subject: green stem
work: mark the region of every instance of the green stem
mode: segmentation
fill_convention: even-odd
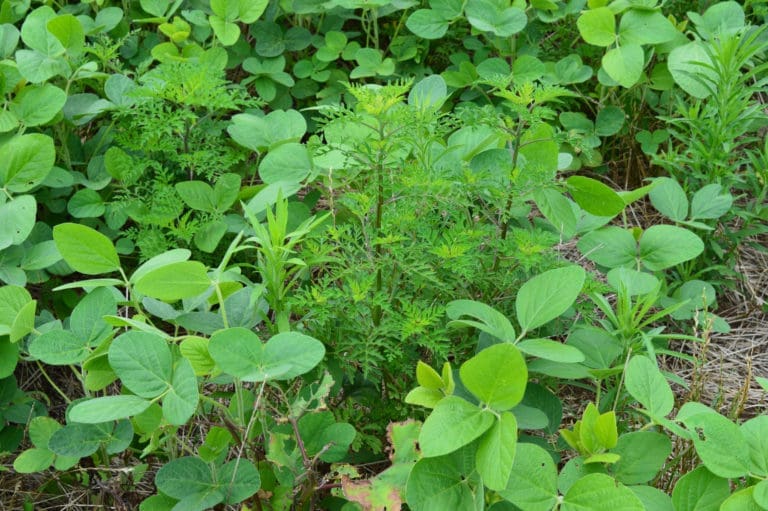
[[[44,377],[47,381],[54,389],[64,399],[67,404],[71,404],[71,400],[61,389],[50,377],[45,370],[43,366],[40,361],[35,361],[38,367]]]

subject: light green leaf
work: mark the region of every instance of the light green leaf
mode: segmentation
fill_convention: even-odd
[[[102,443],[109,440],[111,436],[112,424],[93,424],[71,423],[53,433],[49,442],[49,449],[60,456],[79,458],[90,455],[97,451]]]
[[[495,420],[493,413],[487,410],[483,410],[461,398],[454,396],[448,396],[439,402],[424,423],[419,438],[420,446],[425,457],[435,457],[451,453],[470,443],[491,428]]]
[[[82,53],[85,45],[85,34],[82,26],[79,20],[73,14],[65,14],[56,17],[48,21],[47,26],[47,30],[54,35],[70,55],[78,55]]]
[[[21,193],[31,190],[42,183],[52,169],[55,161],[56,156],[53,139],[46,135],[34,133],[14,136],[0,145],[0,186],[6,186],[10,192]]]
[[[629,268],[622,267],[618,267],[609,271],[606,276],[608,283],[618,292],[621,288],[630,296],[644,295],[654,292],[660,288],[660,281],[654,275]]]
[[[580,293],[583,286],[586,274],[582,267],[574,265],[550,270],[534,277],[525,283],[518,292],[515,305],[518,321],[524,331],[529,331],[545,324],[561,315],[573,304]]]
[[[687,403],[680,410],[677,420],[682,422],[693,435],[693,441],[696,453],[710,472],[724,478],[736,478],[745,476],[749,472],[750,464],[749,446],[738,425],[721,415],[713,411],[686,415],[687,407],[693,403]]]
[[[438,390],[443,388],[444,384],[441,375],[430,366],[422,361],[417,361],[416,376],[418,384],[428,389]]]
[[[114,340],[109,348],[108,357],[111,366],[126,387],[138,396],[150,399],[158,396],[167,390],[172,378],[172,357],[170,349],[166,341],[160,336],[146,332],[130,331],[121,335]]]
[[[729,212],[733,203],[733,197],[728,193],[723,191],[722,185],[717,184],[711,184],[705,186],[697,191],[692,198],[690,220],[703,219],[717,219]]]
[[[421,511],[445,511],[449,510],[474,511],[481,511],[485,509],[483,485],[481,479],[474,470],[475,456],[473,449],[466,448],[452,454],[436,458],[423,458],[415,464],[408,478],[405,494],[407,503],[411,509]]]
[[[714,475],[702,465],[681,477],[677,482],[672,493],[672,500],[676,511],[718,511],[722,502],[731,494],[728,480]]]
[[[35,225],[37,210],[37,204],[35,198],[30,195],[22,195],[14,198],[0,205],[0,250],[1,250],[13,245],[18,245],[24,242],[30,234]]]
[[[280,145],[268,153],[261,162],[259,166],[259,175],[264,182],[268,184],[285,181],[298,183],[304,180],[309,174],[312,168],[312,162],[306,146],[298,143],[290,142]]]
[[[69,331],[65,330],[50,330],[33,339],[29,346],[30,355],[50,365],[61,365],[78,364],[84,361],[90,353],[86,338],[79,338]]]
[[[74,270],[87,275],[94,275],[113,272],[120,268],[120,262],[115,248],[109,238],[89,227],[72,223],[63,223],[55,226],[53,230],[53,237],[59,251],[64,259]]]
[[[533,193],[534,200],[538,208],[547,220],[560,232],[564,239],[571,239],[575,233],[576,229],[577,220],[570,202],[559,191],[549,188],[537,188]]]
[[[184,339],[179,346],[181,355],[185,358],[190,361],[194,371],[197,376],[202,376],[210,374],[216,369],[216,363],[211,357],[208,351],[208,346],[209,340],[202,337],[191,336]]]
[[[417,36],[428,40],[442,38],[446,33],[450,24],[450,20],[445,19],[440,13],[432,9],[418,9],[411,14],[406,21],[406,25],[409,30]]]
[[[602,474],[596,473],[586,475],[575,482],[569,489],[565,496],[561,507],[562,511],[645,511],[645,507],[636,495],[625,486],[617,482],[609,476]]]
[[[505,316],[491,307],[480,302],[469,300],[455,300],[447,304],[446,313],[452,321],[448,324],[452,326],[458,325],[474,327],[495,337],[502,341],[509,342],[514,342],[516,338],[514,327]],[[460,320],[461,316],[469,316],[478,319],[479,321]]]
[[[755,493],[757,486],[752,486],[735,492],[721,504],[720,511],[765,511],[765,507],[758,504],[755,499]]]
[[[746,421],[740,427],[741,431],[749,446],[750,460],[750,471],[754,474],[764,477],[768,476],[768,416],[762,415]]]
[[[191,252],[187,249],[172,249],[151,258],[138,267],[131,276],[130,281],[135,284],[139,280],[145,277],[149,272],[170,264],[179,262],[186,261],[190,258]]]
[[[537,445],[529,443],[518,443],[510,478],[505,489],[499,490],[499,494],[519,508],[528,511],[551,511],[558,498],[557,481],[557,470],[550,454]]]
[[[28,86],[23,88],[16,96],[10,105],[10,110],[21,122],[30,127],[42,125],[52,120],[63,108],[67,98],[66,93],[61,89],[50,84],[44,84],[40,86]]]
[[[173,371],[173,374],[168,392],[163,399],[163,415],[170,424],[177,425],[183,425],[189,420],[196,411],[199,399],[199,394],[196,377],[190,362],[187,359],[183,358],[176,361]]]
[[[638,45],[652,44],[652,45],[664,43],[673,40],[681,34],[675,27],[660,11],[650,10],[631,9],[622,14],[619,30],[619,40],[621,45],[633,44]]]
[[[497,491],[506,489],[512,470],[516,452],[517,440],[517,422],[515,416],[510,412],[503,412],[499,418],[494,422],[493,426],[480,437],[477,454],[477,470],[483,480],[484,485],[490,489]]]
[[[77,403],[69,410],[69,420],[73,422],[95,424],[126,418],[139,414],[145,410],[150,406],[151,402],[140,397],[132,395],[119,395],[115,396],[99,397]]]
[[[577,21],[577,25],[579,32],[584,40],[588,43],[597,46],[609,46],[615,42],[616,38],[616,25],[614,13],[607,7],[600,7],[583,12]]]
[[[69,200],[67,206],[67,210],[73,218],[97,218],[103,216],[106,208],[104,201],[98,193],[92,189],[84,188],[76,192]]]
[[[175,459],[162,466],[158,471],[155,477],[155,483],[158,489],[169,496],[178,499],[182,499],[188,495],[215,491],[217,486],[214,482],[210,467],[202,459],[192,456],[188,456]],[[219,501],[223,500],[223,495]]]
[[[548,339],[526,339],[515,345],[519,350],[527,355],[531,356],[563,363],[578,363],[585,360],[584,354],[576,348],[559,342]]]
[[[625,368],[625,385],[627,390],[648,412],[653,418],[663,418],[672,411],[674,404],[674,396],[670,387],[665,378],[654,362],[644,356],[637,355],[632,358]]]
[[[240,30],[239,26],[216,15],[211,15],[209,18],[209,22],[216,36],[223,46],[231,46],[235,44],[240,37]]]
[[[307,129],[305,117],[295,110],[275,110],[264,116],[258,116],[250,114],[238,114],[233,117],[230,126],[226,129],[230,135],[237,143],[253,151],[262,152],[275,147],[280,143],[289,142],[300,142]]]
[[[637,253],[637,244],[631,231],[615,226],[611,226],[589,232],[580,239],[577,245],[582,254],[592,261],[602,266],[613,268],[621,266],[634,266]]]
[[[649,195],[652,205],[661,213],[668,218],[676,222],[684,221],[688,215],[689,204],[685,192],[678,182],[674,179],[666,177],[662,177],[654,180],[654,186]]]
[[[21,474],[25,474],[43,471],[49,467],[54,462],[55,454],[49,450],[44,448],[32,448],[24,451],[15,458],[13,462],[13,467],[15,471]]]
[[[509,37],[519,32],[525,28],[528,20],[524,11],[516,7],[509,7],[507,2],[496,0],[469,0],[466,5],[465,11],[465,15],[467,19],[473,27],[481,31],[490,32],[499,37]]]
[[[704,245],[701,239],[694,233],[684,228],[670,225],[654,225],[647,229],[640,238],[639,246],[641,263],[648,269],[652,271],[660,271],[695,258],[703,252]]]
[[[616,445],[610,452],[620,455],[620,459],[610,467],[610,471],[617,480],[627,485],[648,483],[659,473],[672,450],[672,443],[666,435],[651,431],[636,431],[621,435]]]
[[[184,202],[191,208],[197,210],[211,213],[215,212],[216,208],[214,201],[214,196],[212,187],[203,181],[184,181],[175,184],[174,186],[177,192]]]
[[[695,41],[672,49],[668,57],[668,68],[676,84],[693,97],[700,99],[706,99],[712,92],[717,79],[716,72],[711,68],[713,64],[710,56],[705,48],[705,44],[699,41]]]
[[[509,343],[499,343],[486,348],[463,364],[460,369],[461,380],[468,390],[474,394],[479,400],[496,410],[501,411],[508,410],[520,403],[524,394],[528,376],[526,364],[523,357],[515,346]]]
[[[136,279],[135,288],[139,293],[161,300],[172,302],[184,298],[189,298],[197,296],[209,289],[211,281],[207,274],[207,270],[204,264],[196,261],[182,261],[168,264],[154,269]]]
[[[245,381],[286,380],[302,375],[314,368],[322,359],[325,353],[324,345],[314,338],[294,332],[288,332],[277,334],[264,343],[250,330],[239,327],[219,331],[213,334],[209,343],[209,353],[222,370]]]
[[[599,216],[614,216],[623,211],[625,204],[623,199],[614,191],[611,188],[597,180],[583,176],[571,176],[566,180],[569,190],[575,201],[581,208],[591,214]]]
[[[640,45],[634,44],[626,44],[610,50],[603,56],[602,62],[602,66],[606,73],[614,80],[624,87],[629,88],[639,82],[642,76],[645,63],[645,58],[643,49]]]

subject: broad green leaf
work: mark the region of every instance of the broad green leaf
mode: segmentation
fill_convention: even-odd
[[[625,118],[625,114],[623,110],[616,106],[610,105],[601,109],[598,113],[595,122],[595,133],[602,137],[614,135],[619,132],[624,124]]]
[[[103,216],[106,209],[106,206],[101,196],[96,191],[86,188],[77,191],[69,200],[67,206],[67,210],[70,215],[75,218],[97,218]]]
[[[215,210],[220,213],[224,213],[237,201],[241,186],[241,179],[239,175],[231,173],[227,173],[219,176],[215,183],[213,191],[213,201]]]
[[[639,242],[640,260],[645,267],[652,271],[660,271],[695,258],[703,252],[704,245],[700,237],[685,228],[669,225],[654,225],[647,229],[642,235]]]
[[[716,72],[712,68],[713,64],[704,43],[699,41],[695,41],[672,49],[668,57],[668,68],[676,84],[693,97],[700,99],[706,99],[712,92],[717,79]]]
[[[582,267],[574,265],[550,270],[534,277],[526,282],[518,292],[515,305],[518,320],[524,332],[537,328],[560,316],[573,304],[580,293],[583,286],[586,274]]]
[[[660,11],[652,10],[630,9],[623,13],[619,27],[619,40],[621,45],[633,44],[638,45],[652,44],[652,45],[664,43],[673,40],[681,34],[675,27],[670,20],[665,17]]]
[[[672,493],[672,500],[676,511],[718,511],[722,503],[730,495],[730,488],[728,480],[717,476],[708,471],[704,466],[700,466],[681,477],[676,483]]]
[[[309,174],[312,169],[312,162],[306,146],[294,142],[290,142],[281,145],[270,151],[261,162],[259,166],[259,175],[265,184],[269,184],[284,181],[298,183],[303,181]]]
[[[299,433],[305,444],[305,448],[311,457],[320,454],[320,459],[326,462],[338,462],[343,460],[347,455],[350,446],[357,434],[353,426],[347,423],[336,422],[332,412],[327,411],[316,413],[309,413],[302,416],[298,423]]]
[[[483,480],[484,485],[490,489],[497,491],[506,489],[512,470],[516,452],[518,428],[515,416],[510,412],[503,412],[490,429],[483,434],[479,440],[477,455],[477,470]]]
[[[628,485],[648,483],[659,473],[672,450],[672,443],[666,435],[651,431],[637,431],[624,434],[620,436],[616,445],[610,452],[620,455],[620,459],[610,467],[611,474],[620,482]]]
[[[111,366],[126,387],[138,396],[151,399],[158,396],[167,390],[171,382],[173,369],[171,351],[166,341],[160,336],[146,332],[130,331],[121,335],[114,340],[109,348],[108,357]]]
[[[441,375],[430,366],[422,361],[417,361],[416,376],[418,384],[428,389],[438,390],[443,388],[444,384]]]
[[[59,251],[64,259],[74,270],[87,275],[94,275],[116,271],[120,268],[120,262],[115,248],[109,238],[89,227],[72,223],[57,224],[53,229],[53,237]]]
[[[240,29],[238,25],[215,15],[211,15],[209,18],[209,23],[215,34],[223,46],[231,46],[235,44],[240,37]]]
[[[51,19],[47,24],[47,30],[54,35],[70,55],[79,55],[83,51],[85,44],[85,34],[82,26],[79,20],[71,14],[64,14]]]
[[[616,25],[614,13],[607,7],[600,7],[583,12],[577,21],[577,27],[582,38],[588,43],[593,45],[606,47],[612,45],[616,40]]]
[[[737,425],[725,417],[713,411],[706,413],[696,413],[686,416],[686,407],[694,403],[686,403],[680,411],[677,420],[682,421],[686,428],[692,432],[694,445],[697,454],[709,471],[716,475],[726,478],[736,478],[745,476],[749,472],[750,464],[749,446],[746,439]]]
[[[20,265],[21,268],[27,271],[32,271],[45,269],[50,267],[63,260],[53,240],[48,240],[36,244],[28,251],[26,251]]]
[[[585,257],[598,264],[610,268],[625,266],[634,266],[637,253],[637,243],[630,231],[616,226],[611,226],[590,232],[581,238],[577,244],[578,248]]]
[[[233,117],[230,126],[226,129],[230,135],[237,143],[253,151],[262,152],[274,147],[281,143],[288,142],[300,142],[307,129],[305,117],[295,110],[277,110],[261,117],[250,114],[238,114]]]
[[[0,287],[0,335],[7,335],[20,312],[28,303],[32,302],[32,298],[28,291],[23,287],[12,285]]]
[[[754,491],[752,495],[755,501],[761,509],[768,509],[768,480],[763,480],[754,485]]]
[[[61,365],[78,364],[84,361],[90,353],[88,346],[87,338],[78,337],[69,331],[65,330],[50,330],[33,339],[29,346],[30,355],[50,365]]]
[[[514,342],[516,336],[514,328],[507,318],[502,314],[493,308],[480,302],[469,300],[455,300],[448,303],[446,307],[446,313],[452,321],[448,325],[458,325],[474,327],[495,337],[502,341],[509,342]],[[464,316],[470,316],[480,321],[473,321],[458,319]]]
[[[575,201],[581,208],[591,214],[599,216],[614,216],[621,212],[625,206],[623,199],[614,191],[611,188],[597,180],[583,176],[571,176],[566,180],[569,190]]]
[[[618,292],[622,287],[629,296],[645,295],[653,292],[659,289],[660,285],[660,281],[654,275],[629,268],[622,267],[618,267],[609,271],[606,276],[608,283]]]
[[[734,1],[726,1],[714,4],[705,11],[703,15],[699,15],[693,11],[689,16],[696,25],[698,32],[706,39],[708,39],[719,36],[735,35],[745,27],[745,15],[744,8],[738,3]]]
[[[491,428],[495,420],[494,414],[490,411],[481,409],[461,398],[454,396],[448,396],[439,402],[424,423],[419,438],[420,446],[425,457],[434,457],[449,454],[470,443]]]
[[[192,253],[187,249],[172,249],[151,258],[138,267],[131,276],[130,281],[135,284],[139,280],[143,278],[152,271],[167,265],[188,260]]]
[[[175,184],[175,189],[184,202],[191,208],[196,210],[213,213],[216,209],[212,187],[203,181],[184,181]]]
[[[44,448],[32,448],[24,451],[15,458],[13,462],[13,467],[16,472],[21,474],[25,474],[43,471],[49,467],[54,462],[55,454],[49,450]]]
[[[562,511],[645,511],[645,507],[639,499],[632,491],[609,476],[602,474],[597,473],[587,475],[578,480],[570,487],[563,500],[561,507]]]
[[[119,395],[115,396],[99,397],[77,403],[69,410],[69,420],[73,422],[95,424],[126,418],[139,414],[145,410],[150,406],[151,402],[138,396],[130,395]]]
[[[224,502],[227,504],[236,504],[254,495],[259,489],[261,485],[261,479],[259,471],[250,460],[242,459],[229,461],[217,470],[217,479],[223,487],[223,491],[225,496]]]
[[[35,329],[35,318],[37,301],[34,300],[27,303],[21,308],[12,325],[8,334],[11,342],[15,343],[21,340]]]
[[[649,194],[652,205],[661,213],[668,218],[676,222],[684,221],[688,215],[689,204],[685,192],[678,182],[674,179],[666,177],[661,177],[654,181],[655,185]]]
[[[49,449],[60,456],[65,456],[77,458],[81,458],[92,454],[97,451],[102,443],[108,441],[111,437],[112,424],[93,424],[71,423],[53,433],[49,442]]]
[[[750,462],[750,471],[754,474],[759,475],[764,477],[768,476],[768,416],[762,415],[746,421],[740,427],[741,431],[749,446]]]
[[[168,264],[154,269],[137,279],[135,283],[135,289],[140,293],[161,300],[172,302],[184,298],[189,298],[197,296],[209,289],[211,281],[207,274],[207,270],[204,264],[196,261],[182,261]]]
[[[625,385],[628,392],[647,410],[651,417],[658,418],[663,418],[672,411],[674,404],[674,396],[670,387],[665,378],[654,362],[644,356],[637,355],[630,360],[625,369]]]
[[[294,332],[288,332],[277,334],[264,343],[250,330],[240,327],[217,331],[211,338],[209,344],[209,353],[222,370],[245,381],[286,380],[302,375],[314,368],[322,359],[325,353],[324,345],[314,338]]]
[[[566,239],[572,238],[575,233],[577,221],[576,217],[569,201],[559,191],[549,188],[541,188],[534,190],[533,195],[534,200],[538,208],[544,216],[561,234]]]
[[[521,509],[528,511],[551,511],[558,498],[557,483],[557,469],[549,453],[537,445],[530,443],[518,443],[511,474],[506,487],[498,492],[501,496]]]
[[[434,408],[440,400],[441,400],[446,396],[441,391],[420,386],[410,390],[404,399],[406,403],[414,405],[421,406],[428,408]]]
[[[19,347],[18,343],[13,343],[5,336],[0,336],[0,378],[5,378],[13,374],[19,359]]]
[[[450,25],[450,20],[445,19],[442,15],[435,10],[431,9],[418,9],[411,14],[406,21],[407,28],[416,35],[424,39],[439,39],[445,35]]]
[[[62,89],[47,83],[40,86],[28,86],[23,88],[10,104],[10,111],[25,125],[30,127],[42,125],[50,121],[62,110],[67,99],[66,93]]]
[[[752,486],[735,492],[721,504],[720,511],[763,511],[767,508],[758,504],[755,499],[755,491],[758,486]]]
[[[168,496],[178,499],[182,499],[191,494],[203,493],[215,491],[217,486],[214,482],[210,467],[202,459],[192,456],[188,456],[175,459],[162,466],[158,471],[155,477],[155,483],[158,489]],[[222,494],[220,500],[224,500]]]
[[[21,31],[21,37],[24,43],[30,48],[48,57],[60,57],[65,50],[60,41],[56,38],[54,34],[48,31],[47,25],[52,19],[56,18],[56,12],[49,6],[41,6],[25,16]]]
[[[460,369],[461,380],[466,388],[481,401],[497,411],[510,410],[522,400],[527,382],[528,374],[524,358],[516,347],[509,343],[500,343],[491,346],[481,351],[462,365]]]
[[[192,336],[184,339],[179,346],[181,355],[185,358],[190,361],[194,371],[197,376],[202,376],[210,374],[216,369],[216,363],[211,357],[208,351],[208,346],[209,340],[202,337]]]
[[[490,32],[499,37],[509,37],[519,32],[524,29],[527,23],[527,17],[524,11],[516,7],[509,7],[507,2],[496,0],[468,0],[465,9],[465,15],[467,19],[474,28],[483,31]]]
[[[30,422],[28,432],[31,441],[35,447],[43,448],[47,449],[51,436],[62,427],[57,421],[49,417],[40,416],[33,418]]]
[[[29,236],[35,224],[37,211],[37,204],[35,198],[31,195],[22,195],[14,198],[0,205],[0,250],[1,250],[13,245],[18,245],[24,242]]]
[[[482,480],[474,469],[475,463],[475,454],[473,449],[466,448],[452,454],[435,458],[423,458],[415,464],[408,478],[405,494],[407,503],[411,509],[422,511],[444,511],[448,510],[481,511],[485,509],[483,486]]]
[[[413,106],[420,110],[439,109],[448,97],[448,92],[446,83],[442,76],[438,75],[429,75],[415,84],[409,93],[408,98],[408,104]]]
[[[191,418],[197,408],[199,398],[199,394],[196,376],[190,363],[187,359],[183,358],[175,362],[173,370],[173,374],[167,394],[163,397],[163,415],[170,424],[177,425],[183,425]]]
[[[70,320],[70,328],[73,333],[91,346],[99,345],[112,331],[111,327],[103,320],[104,316],[117,314],[117,304],[113,292],[106,288],[96,288],[81,299],[73,311]]]
[[[55,161],[55,151],[53,139],[46,135],[34,133],[32,134],[17,135],[7,140],[0,145],[0,186],[4,186],[13,193],[22,193],[30,190],[42,183],[52,169]]]
[[[729,212],[733,203],[733,197],[728,193],[723,191],[722,185],[717,184],[711,184],[705,186],[697,191],[692,198],[690,220],[705,219],[717,219]]]
[[[629,88],[639,82],[642,76],[645,63],[645,58],[643,49],[640,45],[634,44],[627,44],[609,50],[603,57],[602,62],[602,66],[606,73],[614,80],[624,87]]]
[[[643,485],[637,485],[633,486],[629,486],[629,488],[642,502],[646,510],[663,511],[675,511],[675,509],[670,496],[666,493],[654,487]]]
[[[588,367],[595,369],[607,369],[611,367],[616,359],[623,353],[623,345],[617,338],[601,328],[593,327],[578,327],[571,332],[567,340],[567,344],[572,345],[578,349],[585,357],[583,364]]]
[[[559,342],[548,339],[526,339],[515,345],[519,350],[527,355],[564,363],[578,363],[585,360],[584,354],[576,348]]]

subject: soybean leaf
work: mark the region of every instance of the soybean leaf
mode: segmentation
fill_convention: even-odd
[[[537,445],[529,443],[518,443],[511,474],[506,487],[497,493],[521,509],[529,511],[550,511],[558,499],[557,480],[557,470],[551,455],[542,448]]]
[[[627,44],[609,50],[604,56],[602,60],[602,67],[609,76],[625,88],[629,88],[636,84],[641,78],[645,62],[645,58],[643,48],[637,44]]]
[[[67,99],[66,93],[61,89],[53,85],[47,83],[39,86],[28,86],[23,88],[16,96],[10,105],[10,110],[21,122],[27,126],[32,127],[45,124],[52,120],[62,109]]]
[[[475,451],[469,447],[452,454],[435,458],[423,458],[414,465],[407,482],[405,494],[409,507],[424,511],[442,511],[450,509],[466,511],[483,511],[485,506],[482,480],[474,469],[475,459]]]
[[[676,222],[684,221],[688,217],[689,204],[685,192],[678,182],[674,179],[665,177],[654,180],[655,185],[649,194],[652,205],[661,213],[668,218]]]
[[[197,408],[199,398],[199,394],[196,377],[193,369],[189,361],[184,358],[177,360],[173,370],[173,374],[167,394],[163,397],[163,415],[170,424],[177,425],[182,425],[186,423],[194,413]]]
[[[645,295],[656,291],[660,285],[660,281],[654,275],[629,268],[622,267],[618,267],[609,271],[606,276],[608,282],[617,292],[622,288],[630,296]]]
[[[170,349],[166,341],[160,336],[146,332],[130,331],[116,338],[109,347],[108,358],[111,366],[124,385],[134,393],[139,396],[150,399],[158,396],[167,390],[172,378],[172,357]]]
[[[312,162],[306,146],[294,142],[290,142],[281,145],[269,152],[264,158],[259,165],[259,175],[265,184],[270,184],[285,181],[295,183],[302,182],[309,174],[312,169]]]
[[[112,424],[94,424],[70,423],[53,433],[49,441],[49,449],[58,455],[79,458],[90,455],[97,451],[102,443],[108,441],[111,437]]]
[[[557,362],[566,363],[576,363],[583,362],[585,358],[584,354],[575,347],[564,344],[560,342],[547,339],[526,339],[515,345],[520,351],[528,355]]]
[[[502,341],[513,342],[516,338],[514,327],[505,316],[491,307],[480,302],[469,300],[455,300],[447,304],[446,313],[452,321],[448,325],[460,325],[474,327],[495,337]],[[463,316],[470,316],[480,321],[471,321],[458,319]]]
[[[222,484],[225,497],[224,502],[227,504],[236,504],[250,497],[256,493],[261,486],[261,479],[259,471],[250,460],[244,460],[232,460],[220,467],[217,471],[217,480]]]
[[[616,480],[629,485],[646,483],[652,480],[662,468],[667,458],[671,452],[672,446],[671,442],[666,435],[651,431],[637,431],[624,434],[620,436],[616,445],[610,452],[620,455],[620,459],[609,468]]]
[[[476,462],[477,470],[483,480],[484,485],[492,490],[499,491],[507,487],[516,453],[517,439],[518,430],[515,415],[510,412],[503,412],[495,422],[492,427],[481,436],[479,441]]]
[[[112,332],[112,328],[103,320],[104,316],[117,315],[117,303],[113,293],[109,288],[102,287],[95,289],[82,298],[73,311],[70,320],[70,328],[73,334],[92,347],[99,344]]]
[[[459,397],[449,396],[439,402],[424,423],[418,439],[424,456],[429,457],[440,456],[451,453],[470,443],[488,430],[493,424],[495,419],[492,412],[480,408]]]
[[[616,192],[606,185],[594,179],[583,176],[571,176],[566,180],[569,190],[575,201],[581,208],[591,214],[599,216],[614,216],[621,212],[625,206],[625,202]]]
[[[501,411],[508,410],[520,403],[525,392],[528,374],[524,358],[516,347],[509,343],[499,343],[484,349],[461,366],[460,371],[461,380],[465,387],[481,401],[496,410]]]
[[[304,116],[294,110],[275,110],[266,115],[261,117],[251,114],[238,114],[233,117],[230,126],[226,129],[230,135],[237,143],[253,151],[262,152],[274,147],[281,143],[288,142],[298,143],[306,132],[307,126]]]
[[[136,280],[135,288],[138,292],[151,297],[170,302],[185,298],[195,297],[208,290],[211,285],[211,281],[207,274],[207,270],[204,264],[196,261],[183,261],[172,263],[153,269]]]
[[[32,473],[42,471],[48,468],[54,461],[56,455],[50,450],[43,448],[31,448],[24,451],[15,458],[13,462],[13,467],[16,472],[22,474]]]
[[[717,184],[710,184],[697,191],[692,198],[690,220],[703,219],[717,219],[726,214],[731,208],[733,201],[733,197],[728,193],[723,191],[722,185]]]
[[[647,411],[652,418],[663,418],[671,412],[674,405],[674,396],[666,379],[656,365],[649,358],[642,356],[634,356],[625,368],[625,385],[627,390]]]
[[[609,46],[616,41],[616,34],[615,17],[613,11],[607,7],[600,7],[583,12],[577,21],[577,27],[582,38],[588,43],[597,46]]]
[[[158,471],[155,477],[155,483],[158,489],[170,497],[181,499],[191,494],[207,493],[215,491],[217,486],[214,482],[210,467],[202,459],[192,456],[188,456],[175,459],[162,466]],[[222,494],[219,502],[224,499]]]
[[[586,275],[584,269],[576,265],[572,265],[567,267],[550,270],[532,278],[524,284],[518,292],[515,306],[519,323],[524,332],[529,331],[545,324],[564,313],[575,301],[582,289]]]
[[[612,478],[604,474],[595,473],[586,475],[575,482],[568,490],[563,500],[561,508],[564,511],[582,511],[586,509],[590,511],[644,511],[645,507],[636,495],[625,486],[617,482]]]
[[[139,280],[146,276],[150,272],[159,268],[173,263],[187,261],[191,255],[191,252],[187,249],[172,249],[151,258],[138,267],[131,276],[130,281],[135,284]]]
[[[669,225],[654,225],[647,229],[640,238],[639,246],[640,260],[646,268],[652,271],[660,271],[695,258],[703,252],[704,244],[700,237],[685,228]]]
[[[288,332],[277,334],[264,343],[251,331],[242,327],[235,327],[215,332],[209,342],[209,353],[222,370],[245,381],[286,380],[299,376],[313,369],[322,359],[325,353],[324,345],[314,338],[294,332]]]
[[[94,275],[113,272],[120,268],[120,261],[116,250],[109,238],[89,227],[72,223],[57,224],[53,229],[53,237],[59,251],[64,259],[74,270],[87,275]]]
[[[764,477],[768,475],[768,416],[762,415],[744,422],[740,427],[741,431],[749,446],[750,460],[750,472]]]
[[[482,31],[490,32],[499,37],[509,37],[521,31],[526,25],[528,20],[524,11],[516,7],[508,7],[509,4],[501,0],[469,0],[466,5],[465,12],[466,17],[472,26]]]
[[[759,486],[751,486],[737,491],[730,496],[721,504],[720,511],[765,511],[766,508],[756,502],[756,491]]]
[[[630,231],[616,226],[609,226],[590,232],[582,237],[576,245],[585,257],[602,266],[613,268],[621,266],[633,266],[637,255],[637,243]]]
[[[687,403],[680,410],[677,420],[682,422],[693,434],[693,442],[697,454],[709,471],[716,475],[726,478],[736,478],[744,476],[749,472],[750,464],[749,446],[738,425],[714,411],[686,414],[692,403]]]
[[[13,245],[18,245],[24,242],[28,238],[34,227],[36,219],[37,209],[37,204],[35,198],[30,195],[21,195],[0,205],[0,250],[1,250]]]
[[[444,36],[448,29],[450,24],[450,20],[446,19],[438,12],[432,9],[418,9],[411,14],[406,21],[406,25],[409,30],[418,36],[425,39],[438,39]]]
[[[718,511],[722,503],[730,494],[729,480],[713,475],[705,466],[700,466],[681,477],[677,482],[672,493],[672,500],[676,511]]]
[[[51,171],[54,165],[56,154],[53,139],[46,135],[34,133],[14,136],[0,145],[0,185],[15,193],[22,193],[30,190],[42,183]]]
[[[115,396],[99,397],[80,402],[74,405],[69,412],[69,418],[72,422],[96,424],[130,417],[139,414],[145,410],[150,406],[151,402],[140,397],[132,395],[119,395]]]
[[[308,454],[313,457],[322,452],[320,459],[327,462],[338,462],[343,460],[346,456],[350,446],[356,435],[354,427],[347,423],[338,423],[330,411],[315,413],[309,413],[302,416],[298,423],[299,433],[305,444],[305,448]]]
[[[37,337],[30,343],[29,348],[30,355],[50,365],[61,365],[78,364],[84,361],[90,353],[88,346],[87,339],[76,336],[71,332],[59,329],[60,330],[50,330]]]

